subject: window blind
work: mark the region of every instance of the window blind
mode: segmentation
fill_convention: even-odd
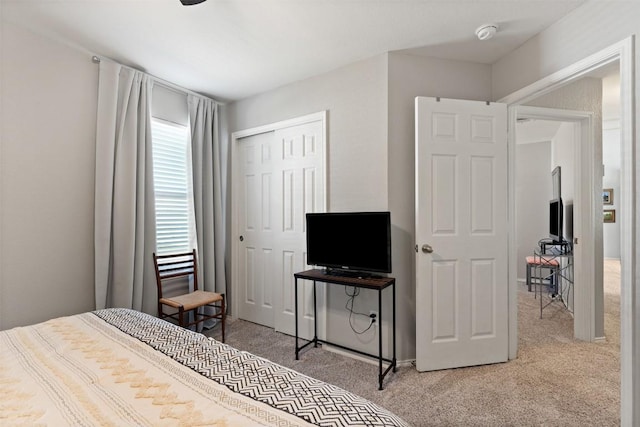
[[[158,255],[190,251],[190,225],[192,221],[192,215],[190,205],[191,196],[189,175],[190,171],[188,153],[188,127],[172,123],[156,118],[152,118],[152,135],[156,221],[156,247]]]

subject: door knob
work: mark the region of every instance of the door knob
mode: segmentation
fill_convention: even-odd
[[[428,244],[424,244],[423,246],[422,244],[422,252],[425,253],[431,253],[433,252],[433,248],[429,245]]]

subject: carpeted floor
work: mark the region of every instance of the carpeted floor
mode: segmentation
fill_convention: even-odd
[[[519,354],[516,360],[500,364],[421,373],[411,366],[401,367],[395,374],[390,373],[385,380],[385,390],[377,391],[377,366],[319,349],[304,352],[300,361],[294,361],[294,338],[275,332],[271,329],[241,320],[231,321],[227,329],[227,343],[237,348],[248,351],[308,375],[339,386],[362,396],[391,410],[415,426],[610,426],[619,425],[620,390],[619,313],[619,262],[605,260],[605,342],[595,344],[573,340],[573,319],[558,302],[544,309],[544,319],[539,319],[539,302],[523,285],[519,292]],[[211,336],[218,337],[217,327]]]

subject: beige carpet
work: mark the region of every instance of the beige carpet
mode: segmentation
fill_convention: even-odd
[[[606,343],[587,343],[573,340],[572,317],[558,302],[544,309],[544,319],[539,319],[539,301],[522,286],[519,293],[519,354],[516,360],[500,364],[423,373],[410,366],[402,367],[394,374],[388,374],[383,392],[377,390],[377,366],[319,349],[304,352],[299,361],[294,360],[294,339],[265,327],[239,320],[230,322],[227,331],[227,343],[356,393],[391,410],[416,427],[456,425],[475,426],[619,426],[620,387],[619,318],[619,263],[607,261],[605,265],[605,323]],[[212,336],[217,337],[220,331],[216,328]]]

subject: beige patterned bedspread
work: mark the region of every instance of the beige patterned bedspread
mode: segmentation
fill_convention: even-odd
[[[58,318],[39,324],[0,332],[0,425],[72,425],[223,426],[228,427],[261,426],[356,425],[404,425],[401,421],[380,407],[371,412],[381,414],[384,418],[358,422],[358,406],[353,407],[352,400],[372,406],[370,402],[328,385],[314,386],[325,390],[326,395],[345,393],[354,417],[332,414],[325,420],[287,411],[288,403],[270,401],[269,390],[253,391],[251,377],[244,377],[233,385],[228,366],[233,364],[256,373],[255,377],[264,377],[261,366],[307,381],[318,382],[254,356],[140,313],[124,310],[102,311],[102,317],[117,319],[109,323],[94,313]],[[284,390],[284,395],[295,399],[313,396],[279,381],[274,381],[273,390]],[[184,348],[199,348],[200,359],[195,361]],[[123,332],[129,325],[138,324],[136,337]],[[171,351],[158,351],[159,347],[171,348]],[[175,342],[175,334],[181,337]],[[173,352],[180,356],[165,354]]]

